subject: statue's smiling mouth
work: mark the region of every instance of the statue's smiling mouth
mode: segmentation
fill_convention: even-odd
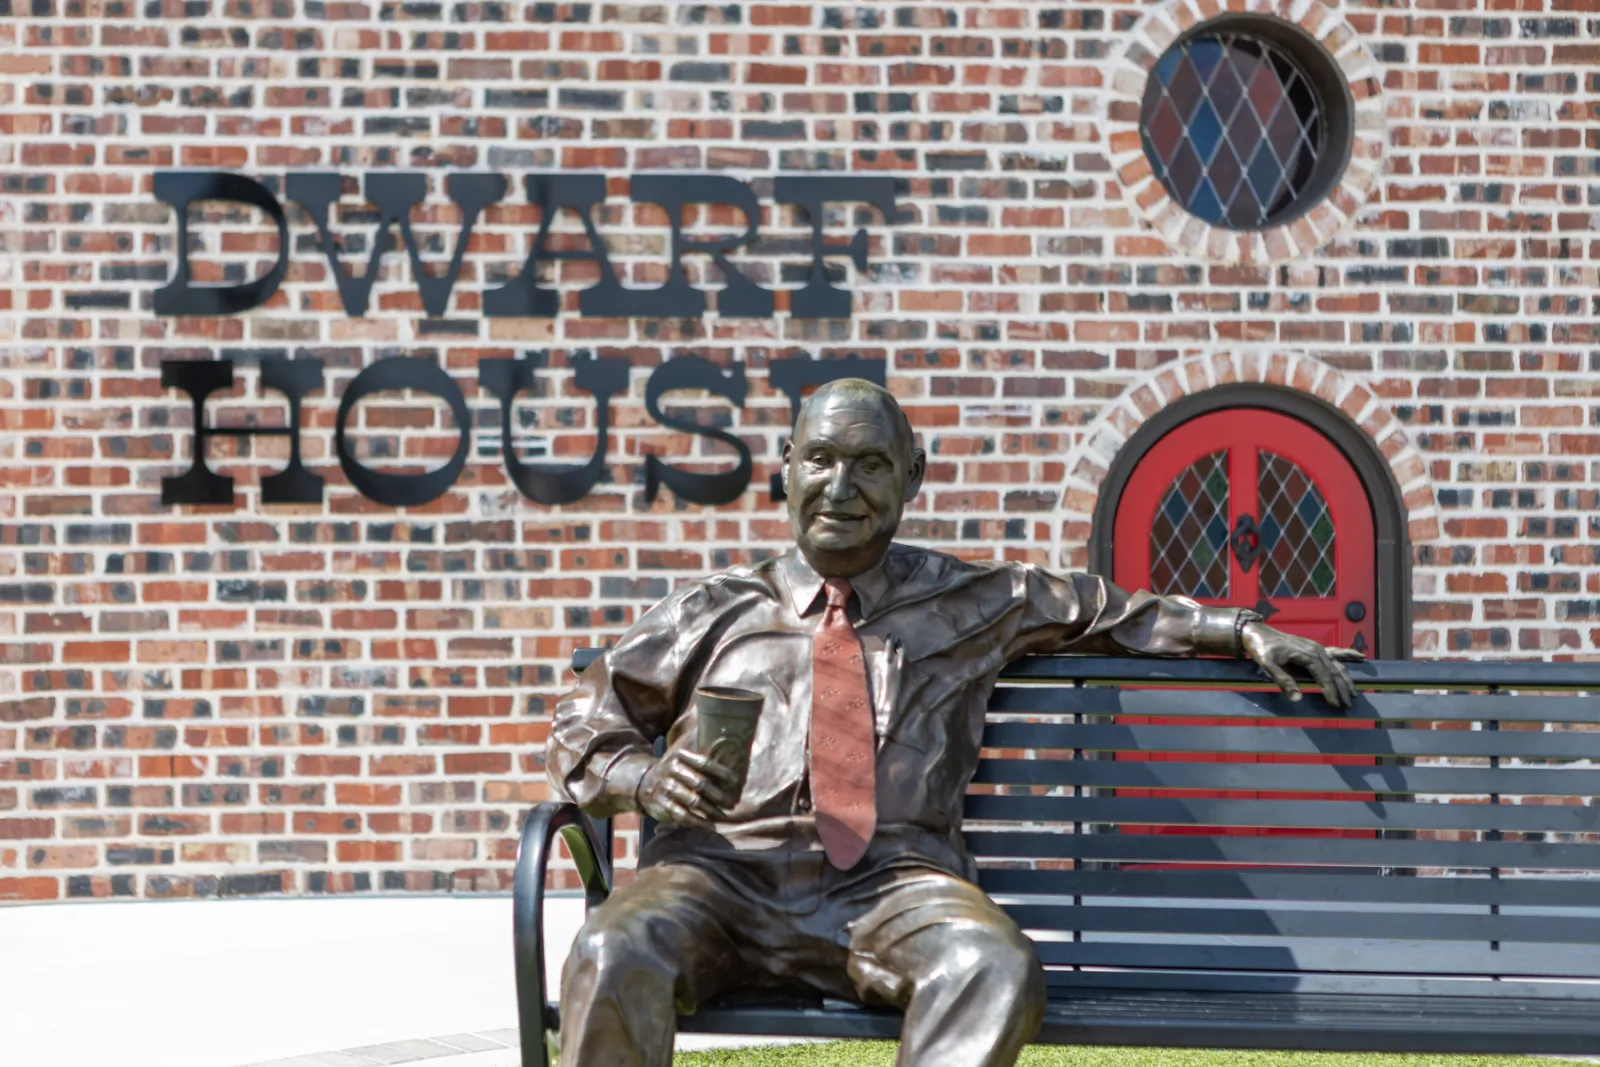
[[[865,521],[868,517],[862,514],[825,510],[816,513],[816,517],[821,520],[834,523],[847,523]]]

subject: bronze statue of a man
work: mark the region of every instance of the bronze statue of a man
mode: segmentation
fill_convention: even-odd
[[[1123,590],[1098,577],[1016,563],[972,562],[892,542],[904,505],[919,493],[926,461],[896,400],[876,385],[851,379],[822,387],[804,404],[782,459],[794,550],[686,584],[646,613],[557,705],[547,763],[554,786],[595,817],[638,810],[661,824],[640,857],[638,876],[590,914],[567,959],[562,990],[561,1067],[669,1067],[678,1015],[720,994],[766,987],[904,1008],[900,1064],[921,1067],[1009,1066],[1038,1029],[1045,1000],[1044,975],[1029,940],[980,889],[960,832],[964,792],[977,766],[988,698],[1004,664],[1028,653],[1249,656],[1294,697],[1288,664],[1307,667],[1333,705],[1346,706],[1354,695],[1338,651],[1268,628],[1255,613]],[[745,784],[695,752],[694,692],[700,686],[739,687],[764,697]],[[666,754],[656,759],[651,744],[663,736]]]

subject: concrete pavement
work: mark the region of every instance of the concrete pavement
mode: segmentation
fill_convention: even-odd
[[[270,1062],[285,1067],[367,1067],[426,1059],[440,1067],[515,1067],[516,1021],[511,949],[511,902],[507,896],[367,897],[217,901],[60,903],[0,908],[0,1063],[44,1067],[234,1067]],[[550,977],[553,982],[582,918],[581,896],[548,898],[545,923],[551,946]],[[685,1038],[682,1047],[707,1047],[707,1040]]]

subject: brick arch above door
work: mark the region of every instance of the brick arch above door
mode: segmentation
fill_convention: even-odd
[[[1440,539],[1439,516],[1425,465],[1397,420],[1371,391],[1318,360],[1301,354],[1244,352],[1197,355],[1168,366],[1132,384],[1110,410],[1097,419],[1068,458],[1068,479],[1063,493],[1058,560],[1062,566],[1111,575],[1111,538],[1118,497],[1142,454],[1170,430],[1195,416],[1232,407],[1264,408],[1299,418],[1332,440],[1355,466],[1369,497],[1377,524],[1380,638],[1377,655],[1394,658],[1410,655],[1410,546]]]

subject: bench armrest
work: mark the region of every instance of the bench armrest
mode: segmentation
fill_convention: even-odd
[[[556,833],[561,835],[574,859],[590,909],[607,898],[611,884],[611,856],[593,822],[571,802],[543,802],[529,810],[521,835],[514,874],[513,909],[515,972],[523,1067],[548,1067],[546,1031],[558,1027],[555,1018],[547,1010],[548,999],[545,980],[545,953],[542,919],[546,875]]]

